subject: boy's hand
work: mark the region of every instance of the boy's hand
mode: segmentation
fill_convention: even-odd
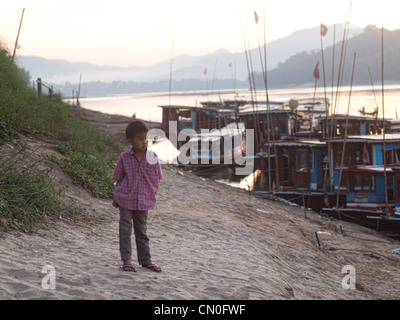
[[[120,206],[114,201],[113,200],[112,205],[116,208],[118,208]]]

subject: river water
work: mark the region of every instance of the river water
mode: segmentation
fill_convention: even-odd
[[[81,98],[80,100],[82,107],[92,110],[112,114],[117,114],[131,117],[134,113],[138,119],[161,122],[162,116],[162,109],[159,105],[175,105],[200,106],[200,102],[212,100],[214,101],[238,98],[239,99],[250,99],[251,95],[249,90],[245,89],[240,89],[235,92],[231,90],[213,91],[196,91],[174,92],[139,93],[90,98]],[[383,102],[382,99],[382,89],[379,87],[371,88],[371,86],[356,86],[351,89],[351,93],[349,87],[344,87],[339,90],[333,89],[326,90],[326,97],[330,99],[331,107],[336,108],[337,112],[345,115],[349,106],[349,113],[355,115],[360,114],[358,109],[365,107],[365,112],[370,112],[378,107],[380,118],[382,114],[384,108],[385,118],[397,118],[397,109],[399,109],[398,115],[400,118],[400,85],[395,85],[386,85],[384,89]],[[289,89],[279,89],[269,90],[268,94],[270,101],[287,101],[291,99],[306,99],[314,97],[314,88],[294,88]],[[266,101],[266,96],[265,91],[257,91],[257,101]],[[316,98],[323,98],[325,94],[324,88],[317,88],[315,95]]]

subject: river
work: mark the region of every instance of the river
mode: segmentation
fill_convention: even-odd
[[[91,98],[81,98],[80,100],[82,107],[91,110],[112,114],[117,114],[127,116],[131,116],[135,114],[138,119],[161,122],[162,116],[162,109],[158,106],[163,105],[177,105],[200,106],[201,101],[213,100],[214,101],[237,98],[250,100],[251,95],[248,89],[240,89],[235,92],[231,90],[213,91],[196,91],[172,92],[138,93]],[[350,114],[357,115],[360,108],[365,107],[365,111],[372,112],[377,106],[381,117],[383,108],[385,112],[385,118],[397,118],[397,107],[400,115],[400,84],[392,85],[386,85],[384,91],[384,98],[382,102],[382,89],[379,87],[371,88],[371,86],[354,86],[350,92],[350,87],[343,87],[340,91],[327,89],[326,96],[330,99],[331,107],[336,107],[337,113],[346,114],[350,102]],[[290,89],[278,89],[268,90],[268,94],[270,101],[287,101],[291,99],[314,98],[314,88],[292,88]],[[266,96],[265,91],[257,91],[257,101],[266,100]],[[318,98],[323,98],[326,91],[322,88],[317,88],[315,95]]]

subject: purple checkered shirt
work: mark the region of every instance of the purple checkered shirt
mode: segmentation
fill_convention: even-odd
[[[145,211],[154,209],[156,202],[156,195],[159,185],[159,181],[164,177],[156,153],[149,150],[146,151],[146,155],[140,162],[136,157],[133,149],[123,152],[120,156],[115,169],[113,177],[118,183],[113,193],[115,202],[120,206],[129,210],[136,210]]]

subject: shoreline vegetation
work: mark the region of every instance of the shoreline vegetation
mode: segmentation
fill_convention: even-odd
[[[165,178],[161,181],[157,207],[149,216],[149,236],[152,242],[154,260],[164,269],[160,276],[142,269],[135,275],[119,271],[118,234],[118,214],[112,206],[110,196],[114,184],[110,179],[117,156],[125,147],[123,133],[130,118],[75,108],[61,101],[61,97],[36,96],[23,80],[18,70],[11,62],[6,52],[0,53],[0,97],[3,102],[0,109],[0,242],[0,299],[16,300],[21,299],[136,299],[157,300],[161,299],[270,300],[362,300],[371,299],[398,300],[400,296],[399,256],[392,252],[400,247],[400,243],[366,228],[348,223],[328,220],[311,211],[305,218],[303,209],[257,197],[247,192],[208,179],[204,179],[174,166],[163,165]],[[356,280],[354,288],[345,289],[342,284],[347,274],[343,272],[344,266],[354,266]],[[43,286],[43,268],[49,266],[55,270],[55,290]],[[320,247],[315,239],[318,231]],[[148,123],[151,129],[157,123]]]
[[[56,199],[60,188],[54,186],[46,181],[49,171],[46,163],[51,161],[58,164],[62,168],[78,183],[95,196],[110,196],[114,184],[109,173],[113,166],[113,162],[121,150],[121,146],[110,136],[101,131],[97,130],[90,124],[74,116],[69,105],[63,102],[60,95],[38,97],[36,92],[27,85],[20,70],[13,63],[5,50],[0,52],[0,82],[0,96],[2,103],[0,111],[0,143],[3,152],[0,159],[2,163],[1,172],[0,206],[3,208],[0,223],[0,232],[13,228],[20,230],[33,230],[38,216],[60,211],[64,204]],[[58,154],[51,154],[41,159],[35,159],[33,154],[29,155],[24,152],[24,137],[35,137],[54,144]],[[76,213],[77,209],[66,206],[64,211],[69,214]]]

